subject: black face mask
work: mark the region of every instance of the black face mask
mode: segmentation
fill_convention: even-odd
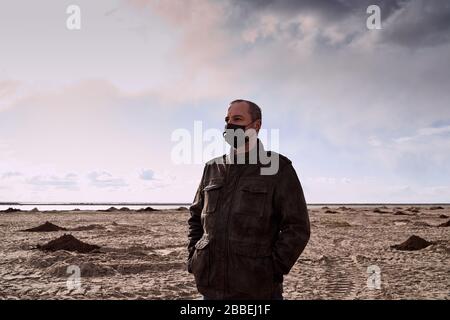
[[[245,130],[247,126],[254,122],[254,121],[246,125],[240,125],[229,123],[228,122],[225,126],[225,130],[223,133],[224,138],[226,142],[235,148],[237,148],[243,145],[249,141],[249,137],[245,135]]]

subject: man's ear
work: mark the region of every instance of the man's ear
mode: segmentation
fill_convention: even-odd
[[[258,133],[261,127],[261,119],[257,119],[259,120],[256,120],[255,125],[255,129]]]

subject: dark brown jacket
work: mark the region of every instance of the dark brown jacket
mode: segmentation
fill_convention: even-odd
[[[198,290],[202,294],[213,299],[270,299],[283,281],[283,275],[288,273],[304,249],[310,237],[310,226],[306,203],[300,182],[290,160],[279,154],[279,169],[275,175],[260,175],[260,169],[264,164],[234,164],[216,163],[226,159],[225,155],[208,162],[205,166],[202,178],[193,203],[190,207],[191,218],[189,218],[188,271],[194,274]],[[278,155],[269,151],[268,156]]]

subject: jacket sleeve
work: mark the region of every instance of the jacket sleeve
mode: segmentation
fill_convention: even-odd
[[[278,237],[276,241],[272,255],[273,259],[274,275],[275,282],[282,282],[283,278],[283,274],[288,274],[290,270],[308,243],[310,236],[310,225],[307,207],[301,184],[295,171],[291,164],[288,164],[281,169],[278,182],[275,188],[274,197],[274,207],[279,227]]]
[[[204,174],[206,169],[206,165],[198,188],[195,195],[194,200],[192,204],[189,208],[190,213],[190,217],[188,220],[189,229],[188,236],[188,271],[191,272],[189,262],[195,250],[195,245],[199,239],[203,236],[203,227],[201,223],[201,213],[203,208],[204,200],[203,190],[204,182]]]

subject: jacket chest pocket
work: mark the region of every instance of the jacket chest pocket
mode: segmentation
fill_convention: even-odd
[[[203,190],[204,194],[204,204],[203,211],[208,214],[213,213],[217,208],[220,192],[220,191],[223,186],[223,182],[219,182],[213,181],[206,186],[205,186]]]
[[[267,185],[263,182],[254,182],[250,183],[245,183],[238,187],[238,197],[236,213],[239,214],[257,217],[263,216],[267,198],[268,198],[268,190]]]

